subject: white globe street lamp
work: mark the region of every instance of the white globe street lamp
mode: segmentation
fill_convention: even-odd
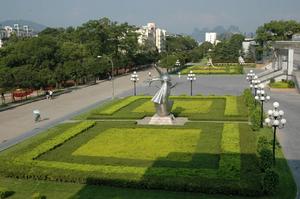
[[[263,128],[263,113],[264,115],[263,108],[264,102],[266,102],[270,100],[270,96],[267,95],[264,89],[264,85],[262,84],[261,83],[258,87],[258,89],[256,93],[257,95],[255,96],[255,100],[259,100],[261,103],[261,122],[260,127]]]
[[[192,97],[193,94],[193,90],[192,92],[193,88],[192,85],[193,81],[197,80],[196,79],[195,75],[191,70],[187,77],[187,80],[190,81],[190,85],[191,85],[190,90],[190,94]]]
[[[136,82],[139,81],[138,75],[135,70],[132,75],[131,73],[131,78],[129,79],[133,82],[134,86],[134,96],[136,96]]]
[[[268,118],[265,119],[265,123],[268,125],[273,127],[273,163],[275,166],[275,151],[276,133],[276,129],[279,128],[279,129],[284,128],[285,125],[287,121],[283,118],[284,112],[285,111],[279,110],[278,111],[279,105],[279,103],[278,102],[274,102],[273,105],[274,109],[268,111]]]

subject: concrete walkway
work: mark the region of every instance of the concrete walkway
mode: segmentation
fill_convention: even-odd
[[[98,105],[105,100],[111,99],[112,91],[111,81],[107,81],[99,84],[76,90],[66,94],[59,96],[52,100],[43,100],[17,107],[6,111],[0,112],[0,148],[9,145],[17,139],[19,140],[34,134],[47,128],[85,110]],[[129,75],[115,78],[115,95],[119,95],[133,88],[133,83],[128,79],[130,79]],[[144,85],[144,80],[147,80],[148,76],[148,72],[155,73],[154,69],[149,69],[149,70],[138,72],[141,81],[138,82],[138,86]],[[35,109],[39,109],[41,113],[42,121],[37,123],[34,122],[33,113],[31,112]]]
[[[298,192],[297,199],[300,199],[299,191],[300,189],[300,94],[295,93],[277,92],[270,92],[269,90],[268,94],[272,97],[271,98],[270,102],[266,103],[265,110],[266,111],[269,109],[273,109],[272,103],[276,101],[279,102],[280,106],[279,108],[285,112],[284,118],[288,119],[287,120],[287,124],[284,128],[279,130],[277,134],[277,138],[281,144],[284,154],[293,173],[297,186]]]

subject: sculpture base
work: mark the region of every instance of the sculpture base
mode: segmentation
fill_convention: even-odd
[[[137,121],[138,124],[145,125],[179,125],[184,125],[188,120],[188,119],[183,117],[179,117],[175,118],[173,114],[168,115],[170,116],[165,116],[161,117],[156,114],[152,117],[145,117],[144,119],[140,120]]]

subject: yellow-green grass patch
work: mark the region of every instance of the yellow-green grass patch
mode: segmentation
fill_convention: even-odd
[[[119,101],[103,110],[102,110],[98,113],[103,114],[112,114],[124,107],[139,99],[145,98],[145,96],[130,96],[132,97],[128,97],[123,100]]]
[[[133,128],[112,128],[103,132],[73,152],[72,155],[87,156],[109,157],[135,159],[154,160],[164,158],[173,161],[191,161],[193,153],[195,153],[200,136],[201,129],[169,129]],[[184,156],[168,156],[172,153],[184,153]]]
[[[228,116],[232,116],[239,115],[239,113],[237,105],[237,97],[235,96],[226,96],[226,103],[224,115]]]
[[[208,113],[210,110],[212,103],[212,101],[210,100],[174,100],[174,104],[172,108],[172,111],[183,113],[185,114],[190,113]],[[134,112],[153,112],[155,111],[153,102],[149,100],[145,103],[139,106],[132,111]]]

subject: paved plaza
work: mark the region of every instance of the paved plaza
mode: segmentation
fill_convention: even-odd
[[[103,102],[111,99],[112,92],[110,80],[99,83],[99,84],[75,90],[70,93],[64,94],[52,100],[43,100],[20,106],[10,110],[0,112],[0,149],[3,149],[25,138],[36,134],[56,124],[69,119],[75,115],[86,111],[100,105]],[[272,92],[268,90],[267,91],[271,97],[271,102],[267,103],[265,107],[265,111],[272,107],[272,102],[277,101],[280,103],[280,107],[285,111],[285,117],[288,121],[287,126],[279,131],[278,138],[282,147],[289,164],[297,181],[298,191],[300,187],[300,124],[299,120],[300,112],[300,95],[296,93],[289,94],[280,92]],[[199,94],[208,95],[212,94],[217,95],[239,95],[248,85],[244,75],[202,75],[197,77],[197,80],[193,84],[193,94]],[[151,71],[152,77],[157,75],[154,69],[138,72],[140,79],[137,85],[137,94],[153,95],[158,89],[154,83],[150,88],[146,82],[148,79],[148,72]],[[132,95],[133,91],[133,85],[130,81],[130,75],[115,78],[115,92],[117,97],[122,97]],[[172,89],[172,95],[190,95],[190,82],[187,81],[185,76],[178,77],[178,75],[173,75],[172,78],[177,83],[176,87]],[[38,123],[33,122],[32,110],[37,109],[41,110],[42,121]]]

